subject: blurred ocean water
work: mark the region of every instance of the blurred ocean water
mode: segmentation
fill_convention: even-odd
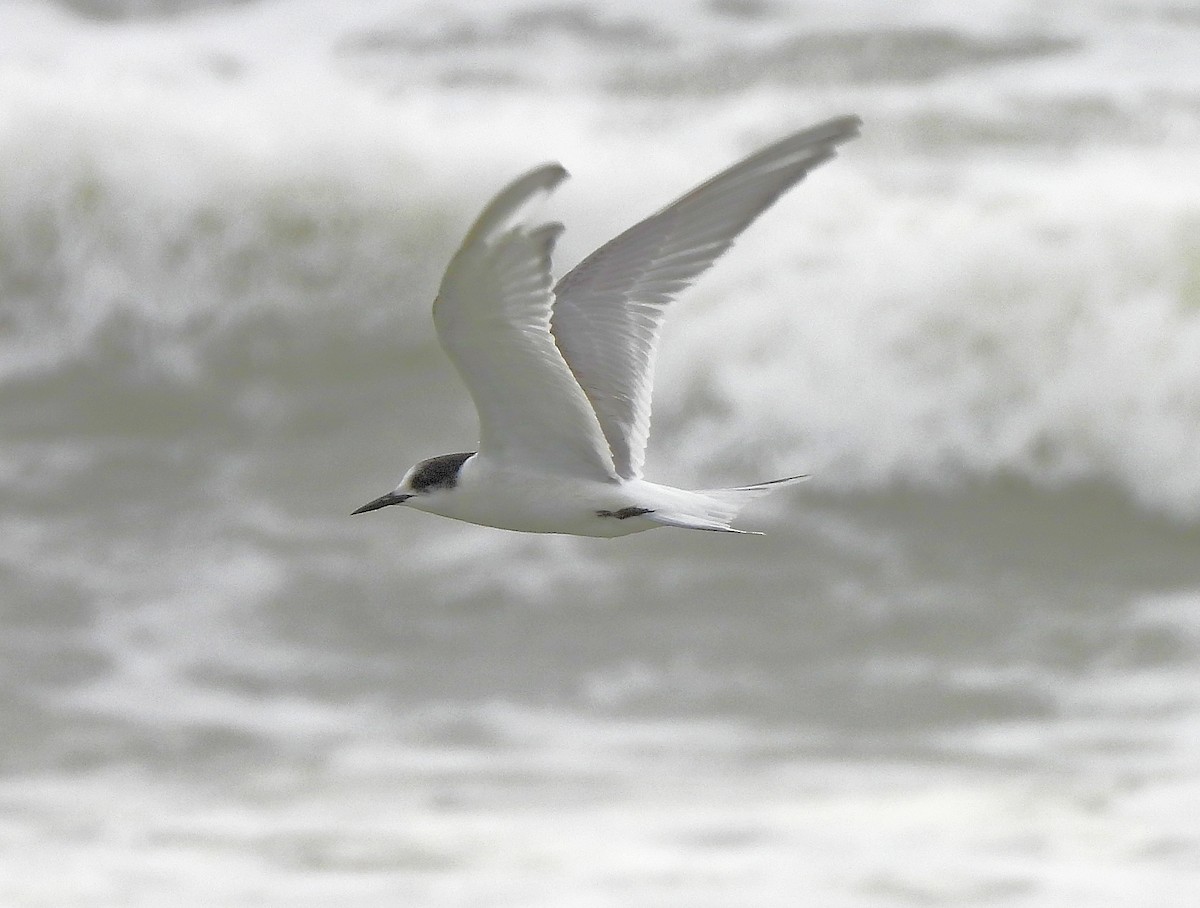
[[[0,7],[0,506],[0,904],[18,906],[895,906],[1144,906],[1192,906],[1200,894],[1200,345],[1200,15],[1179,1],[896,5],[874,2],[461,3],[283,0],[231,3],[10,0]],[[407,513],[349,520],[348,511],[395,481],[404,464],[474,442],[474,412],[435,341],[428,311],[441,270],[476,210],[505,179],[541,160],[560,159],[574,175],[550,204],[565,224],[561,268],[758,144],[843,111],[863,116],[863,136],[769,213],[676,307],[661,356],[648,475],[671,483],[716,486],[807,470],[814,480],[746,516],[770,535],[736,540],[667,530],[616,541],[528,537]]]

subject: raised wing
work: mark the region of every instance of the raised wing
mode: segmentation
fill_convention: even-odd
[[[433,307],[433,318],[440,341],[463,378],[477,408],[480,426],[480,455],[491,460],[538,471],[613,480],[615,475],[609,450],[593,410],[550,334],[551,283],[549,258],[562,227],[558,224],[526,225],[520,219],[529,202],[555,188],[567,175],[559,164],[546,164],[515,180],[484,209],[449,264]]]
[[[654,362],[665,311],[674,296],[703,273],[764,210],[815,167],[834,156],[836,146],[857,136],[860,120],[855,116],[836,118],[787,137],[727,169],[599,248],[561,279],[556,287],[552,321],[553,336],[591,403],[609,445],[617,474],[624,478],[640,477],[649,433]]]

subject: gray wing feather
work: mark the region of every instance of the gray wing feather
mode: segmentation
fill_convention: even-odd
[[[621,478],[640,477],[649,430],[655,352],[667,306],[675,296],[705,271],[763,211],[817,166],[833,157],[837,146],[857,136],[861,120],[851,115],[834,119],[789,136],[725,170],[594,251],[555,285],[551,330],[561,351],[595,411]]]
[[[461,375],[476,405],[480,426],[479,456],[515,467],[611,481],[615,477],[608,446],[593,410],[550,333],[551,286],[550,257],[562,225],[525,223],[528,204],[554,188],[567,175],[559,165],[549,163],[511,182],[482,212],[448,266],[433,308],[433,319],[441,344]]]

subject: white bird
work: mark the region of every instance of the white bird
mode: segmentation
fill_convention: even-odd
[[[433,319],[440,342],[462,376],[480,418],[478,451],[432,457],[410,468],[394,490],[355,510],[354,515],[397,504],[481,525],[531,532],[615,537],[663,526],[741,533],[729,524],[752,499],[805,478],[796,476],[739,488],[686,490],[649,482],[641,476],[649,430],[653,371],[661,328],[669,303],[731,246],[735,238],[779,197],[858,134],[859,118],[845,115],[791,135],[730,167],[599,248],[553,286],[550,269],[551,252],[563,228],[559,223],[530,224],[524,218],[530,203],[553,190],[568,174],[557,162],[543,165],[514,180],[485,207],[450,262],[433,305]]]

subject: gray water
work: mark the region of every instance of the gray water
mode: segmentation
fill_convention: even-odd
[[[425,4],[413,2],[21,3],[0,6],[0,503],[0,904],[18,906],[1088,906],[1192,906],[1200,892],[1200,343],[1200,15],[1173,2],[891,6],[877,3]],[[613,541],[524,536],[396,509],[349,519],[417,459],[474,444],[474,412],[434,337],[428,311],[442,268],[478,207],[515,172],[557,158],[574,174],[550,205],[565,223],[561,267],[762,142],[843,111],[864,117],[863,136],[764,217],[672,313],[660,363],[648,476],[677,485],[724,486],[807,470],[813,479],[746,512],[760,538],[661,530]]]

